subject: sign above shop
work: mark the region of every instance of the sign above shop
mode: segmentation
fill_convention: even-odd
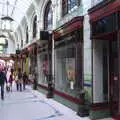
[[[71,32],[77,29],[82,28],[83,24],[84,17],[82,16],[78,16],[80,17],[75,17],[71,20],[65,24],[63,25],[59,28],[54,31],[54,33],[55,39],[66,34]]]
[[[92,8],[88,10],[88,12],[90,16],[90,21],[91,23],[96,21],[102,18],[103,17],[107,16],[115,12],[120,10],[120,0],[103,0],[105,1],[101,2]]]

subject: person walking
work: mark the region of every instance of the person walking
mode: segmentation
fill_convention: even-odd
[[[10,85],[10,89],[12,93],[12,88],[13,78],[13,74],[14,70],[12,69],[11,69],[11,73],[9,77],[9,81],[8,81]]]
[[[0,69],[0,81],[1,93],[1,99],[4,100],[4,87],[5,81],[7,84],[7,79],[5,74],[2,69],[1,67]]]
[[[8,81],[10,85],[10,90],[12,93],[12,87],[13,79],[13,75],[11,74],[9,78],[9,81]]]
[[[18,90],[22,91],[22,75],[21,68],[18,68],[18,69],[17,80],[18,78],[16,85],[17,83],[17,92]]]
[[[27,84],[28,77],[25,71],[23,74],[23,88],[25,91],[26,82]]]

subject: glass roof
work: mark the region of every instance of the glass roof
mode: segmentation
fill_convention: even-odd
[[[19,24],[23,17],[26,13],[27,10],[33,1],[34,0],[0,0],[0,18],[5,16],[9,16],[15,20],[12,22],[12,25],[14,29],[19,25]]]

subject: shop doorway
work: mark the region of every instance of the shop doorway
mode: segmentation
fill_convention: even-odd
[[[103,41],[103,55],[102,53],[103,57],[102,56],[103,60],[103,86],[104,100],[107,101],[105,100],[109,101],[110,105],[110,110],[112,115],[114,115],[118,114],[119,110],[119,62],[118,51],[118,47],[117,40],[111,40],[107,41]],[[107,98],[109,99],[106,99]]]
[[[118,47],[117,40],[114,41],[114,40],[110,41],[109,42],[109,68],[110,84],[110,101],[111,111],[112,115],[118,114],[119,110],[119,62],[118,51]]]

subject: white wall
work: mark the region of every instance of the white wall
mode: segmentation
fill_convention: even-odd
[[[86,15],[84,17],[84,22],[83,37],[83,44],[84,42],[83,46],[84,45],[83,55],[84,59],[83,57],[83,62],[84,66],[83,64],[84,70],[83,68],[84,76],[83,74],[84,78],[84,89],[88,92],[88,96],[87,96],[90,102],[92,99],[92,68],[91,70],[92,64],[92,56],[91,52],[92,54],[91,50],[92,52],[91,45],[92,40],[90,40],[90,30],[89,17],[90,16]]]

